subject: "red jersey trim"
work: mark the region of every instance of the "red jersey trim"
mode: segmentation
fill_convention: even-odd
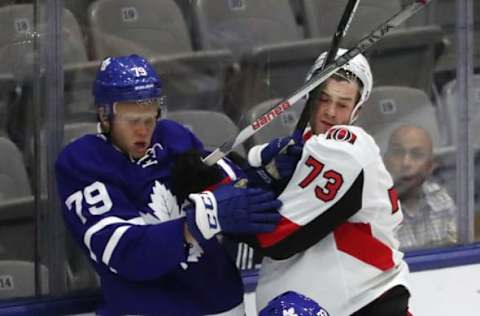
[[[304,141],[306,141],[312,137],[313,135],[313,133],[311,129],[307,131],[303,134],[303,136],[302,137]]]
[[[392,207],[392,214],[395,214],[399,209],[398,196],[397,192],[394,187],[393,187],[388,190],[389,197]]]
[[[231,183],[232,181],[232,179],[228,176],[226,176],[220,181],[207,187],[204,191],[213,191],[222,185]]]
[[[390,247],[389,247],[373,236],[370,224],[360,223],[350,223],[346,222],[335,229],[334,234],[335,241],[338,249],[361,261],[377,268],[383,271],[386,271],[394,267],[393,253]]]
[[[277,226],[274,231],[267,233],[262,233],[257,235],[257,239],[261,247],[264,248],[272,246],[276,244],[280,241],[297,231],[301,226],[292,222],[283,216],[282,218]]]

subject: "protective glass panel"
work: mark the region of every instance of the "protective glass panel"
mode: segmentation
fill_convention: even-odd
[[[2,30],[0,38],[0,58],[2,62],[0,68],[0,183],[0,301],[49,293],[48,267],[36,258],[36,232],[35,225],[41,199],[39,188],[42,166],[46,162],[38,150],[35,125],[41,124],[43,105],[40,92],[42,82],[39,78],[41,64],[39,50],[39,46],[45,37],[43,25],[34,17],[40,15],[32,3],[18,4],[13,1],[2,1],[0,5],[0,26]],[[36,287],[36,274],[38,283]]]
[[[87,238],[80,233],[73,237],[72,230],[81,231],[78,225],[53,225],[61,212],[69,218],[73,214],[86,231],[89,227],[83,212],[104,215],[118,202],[106,195],[102,186],[93,181],[61,202],[57,195],[53,165],[61,149],[87,134],[97,134],[101,127],[106,137],[110,127],[116,124],[113,113],[106,113],[102,127],[98,125],[98,110],[92,88],[96,75],[106,57],[138,54],[146,58],[161,78],[160,117],[174,120],[192,131],[204,144],[207,150],[214,150],[252,124],[255,133],[232,150],[240,162],[252,147],[292,133],[307,99],[303,96],[294,104],[271,110],[305,83],[307,73],[321,52],[327,51],[346,0],[227,0],[191,1],[187,0],[55,1],[64,6],[59,37],[49,37],[52,27],[43,6],[53,1],[12,1],[0,1],[0,154],[0,300],[53,293],[62,294],[98,289],[100,279],[92,266],[114,272],[115,267],[104,263],[117,260],[115,250],[125,232],[125,226],[103,244],[104,250],[97,249],[100,226],[91,229]],[[456,8],[454,0],[435,0],[413,17],[400,25],[365,52],[371,67],[373,87],[355,122],[374,138],[387,170],[391,173],[405,219],[398,233],[401,249],[406,251],[458,245],[457,161],[458,131],[465,122],[458,121],[457,58],[467,53],[456,49]],[[408,6],[412,1],[362,1],[342,47],[351,48],[363,37],[396,12]],[[245,243],[225,236],[224,245],[247,281],[261,266],[262,256]],[[476,76],[473,83],[474,113],[472,117],[474,140],[480,139],[480,44],[480,5],[474,0],[474,64]],[[475,199],[475,224],[476,240],[480,240],[480,143],[475,143]],[[63,81],[47,81],[63,58]],[[56,40],[63,44],[62,58],[48,59]],[[349,118],[325,114],[331,125],[349,123]],[[367,89],[369,82],[358,75],[359,81],[353,83]],[[89,210],[76,204],[82,198]],[[101,258],[91,257],[94,250],[102,254]]]

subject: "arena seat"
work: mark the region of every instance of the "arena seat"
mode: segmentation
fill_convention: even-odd
[[[453,145],[457,144],[458,126],[457,122],[458,114],[457,99],[458,93],[456,80],[452,80],[445,85],[442,90],[442,104],[444,108],[443,115],[443,119],[446,124],[446,127],[449,132],[449,143]],[[480,147],[480,79],[480,75],[474,75],[472,86],[473,88],[473,105],[471,108],[471,116],[473,141],[475,146]]]
[[[30,186],[24,162],[23,157],[18,148],[12,141],[5,137],[0,137],[0,151],[2,154],[2,159],[0,159],[0,201],[18,197],[26,196],[31,194]]]
[[[33,260],[34,256],[34,248],[35,232],[34,225],[35,221],[34,214],[34,202],[26,169],[23,157],[16,145],[6,137],[0,137],[0,151],[2,159],[0,159],[0,250],[0,260],[6,259]],[[6,296],[12,297],[18,293],[16,289],[9,288],[4,291],[0,291],[0,297]],[[18,288],[23,291],[23,285],[18,284]]]
[[[261,102],[276,98],[285,98],[299,88],[305,83],[306,74],[320,53],[327,50],[330,46],[330,39],[324,38],[319,38],[292,42],[258,46],[252,49],[250,54],[243,59],[241,67],[242,71],[230,85],[232,93],[229,97],[228,102],[231,116],[235,118],[239,118],[253,106]]]
[[[356,124],[362,127],[373,136],[383,154],[388,144],[388,141],[393,130],[404,124],[411,124],[423,127],[430,133],[433,141],[434,147],[439,147],[444,145],[444,140],[440,138],[439,128],[436,115],[436,111],[428,96],[424,91],[410,87],[394,86],[381,86],[373,89],[370,98],[364,105]]]
[[[297,123],[303,109],[305,102],[304,100],[300,100],[291,108],[280,114],[281,116],[271,121],[269,125],[265,126],[244,143],[247,149],[255,145],[262,144],[270,141],[275,138],[291,135]],[[276,104],[277,104],[282,100],[277,98],[278,99],[273,99],[262,102],[254,106],[247,112],[245,114],[242,121],[240,122],[240,126],[244,127],[249,125]]]
[[[39,51],[35,51],[34,38],[37,43],[46,43],[46,23],[39,23],[35,26],[34,5],[30,4],[13,4],[0,7],[0,61],[0,74],[13,77],[13,85],[10,86],[11,90],[3,92],[12,98],[7,98],[7,135],[27,154],[28,146],[33,136],[33,128],[19,129],[18,126],[33,126],[34,106],[39,106],[38,100],[34,100],[34,85],[44,87],[45,61],[41,60],[42,55]],[[69,10],[63,9],[63,25],[61,33],[63,44],[63,61],[65,65],[73,63],[84,62],[88,59],[80,28],[73,14]],[[43,118],[44,112],[40,111]],[[36,63],[40,67],[35,67]]]
[[[35,296],[35,263],[27,261],[5,260],[0,260],[0,299],[23,297]],[[48,270],[45,266],[41,265],[39,270],[40,272],[40,289],[43,294],[47,294],[49,289],[48,280]]]
[[[293,41],[302,39],[303,35],[298,33],[294,15],[288,0],[267,0],[259,1],[251,0],[235,1],[213,0],[195,0],[192,4],[196,45],[201,49],[230,49],[238,59],[254,47],[262,45]]]
[[[73,123],[65,124],[64,129],[64,145],[65,145],[71,142],[84,135],[89,134],[93,134],[97,133],[97,129],[98,123],[94,122],[75,122],[77,123]]]
[[[226,72],[230,71],[233,61],[229,50],[212,50],[197,52],[193,51],[189,32],[180,10],[174,0],[157,1],[153,0],[97,0],[89,7],[88,18],[92,36],[93,59],[100,60],[108,56],[139,54],[150,59],[153,65],[166,84],[164,89],[173,110],[193,108],[201,108],[221,111],[223,107],[224,84]]]
[[[40,30],[35,30],[34,19],[34,8],[32,4],[16,4],[0,7],[0,23],[1,27],[0,36],[0,57],[2,61],[0,65],[0,73],[14,73],[18,79],[29,78],[33,75],[33,64],[35,61],[35,53],[32,39],[37,36],[41,42],[45,36],[44,24],[40,24]],[[63,58],[65,64],[87,60],[86,48],[83,43],[81,32],[78,23],[73,15],[70,11],[65,9],[63,15],[63,35],[64,46]],[[37,35],[33,34],[37,31]]]
[[[12,74],[2,73],[4,74],[0,74],[0,137],[4,137],[8,135],[7,130],[9,115],[9,111],[10,105],[9,101],[11,100],[11,95],[14,91],[15,87],[15,80]]]
[[[401,9],[401,4],[400,0],[363,0],[360,1],[352,19],[351,24],[344,39],[345,45],[354,44],[365,35],[371,32],[378,25],[392,16]],[[303,11],[305,26],[306,37],[332,37],[335,32],[347,2],[347,0],[337,0],[333,1],[327,0],[301,0]],[[396,29],[404,28],[404,26],[400,26]]]
[[[150,56],[160,54],[172,54],[192,51],[190,37],[180,10],[174,1],[166,0],[161,1],[147,0],[100,0],[92,3],[88,10],[88,16],[92,39],[94,55],[95,59],[103,59],[109,56],[116,55],[121,51],[125,52],[136,53],[143,56]]]
[[[456,11],[456,0],[436,0],[429,3],[427,7],[407,22],[407,25],[412,26],[436,25],[440,26],[445,35],[444,40],[445,44],[445,48],[439,59],[435,69],[438,77],[443,74],[445,78],[451,78],[455,76],[456,64],[456,40],[457,36],[456,31],[456,22],[457,18]],[[480,43],[480,21],[477,16],[480,16],[480,6],[477,1],[473,1],[473,14],[474,18],[473,29],[474,43]],[[480,45],[477,44],[473,46],[473,62],[475,68],[480,68]],[[408,0],[402,0],[404,6],[411,1]],[[439,83],[443,85],[445,81]]]
[[[0,247],[2,251],[0,254],[0,260],[18,260],[33,261],[35,256],[35,211],[34,207],[35,203],[33,195],[29,195],[16,198],[12,198],[7,200],[0,200]]]
[[[240,71],[230,78],[227,85],[226,112],[235,122],[252,106],[260,102],[279,97],[284,97],[303,84],[306,73],[320,53],[329,46],[330,39],[305,39],[302,31],[300,31],[290,1],[286,0],[270,0],[260,1],[252,0],[234,1],[212,0],[198,0],[192,2],[193,10],[194,37],[197,41],[196,45],[199,49],[224,48],[231,50],[235,59],[239,64]]]
[[[369,59],[376,85],[398,85],[414,87],[426,91],[429,95],[433,80],[438,50],[443,46],[443,33],[440,27],[436,25],[431,25],[412,27],[407,27],[403,24],[394,29],[371,48],[364,53]],[[401,9],[402,5],[401,0],[388,0],[382,1],[372,0],[361,1],[353,18],[352,23],[342,44],[345,47],[351,48],[362,38]],[[303,0],[304,17],[307,36],[315,38],[331,37],[335,30],[347,0],[332,1],[328,0]],[[323,12],[329,12],[328,16]]]
[[[224,114],[219,112],[200,110],[186,110],[182,111],[174,111],[168,113],[167,118],[176,121],[180,123],[192,131],[204,144],[207,149],[214,150],[232,137],[238,135],[238,127]],[[240,146],[233,150],[242,156],[245,156],[244,147]]]

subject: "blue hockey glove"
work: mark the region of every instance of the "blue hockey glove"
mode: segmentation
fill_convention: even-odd
[[[268,163],[265,168],[276,180],[290,178],[295,170],[297,164],[301,157],[303,148],[303,144],[294,143],[294,144],[288,146],[285,152],[279,154]]]
[[[272,161],[273,159],[279,155],[282,151],[286,149],[287,145],[292,145],[294,144],[294,140],[292,136],[287,136],[289,137],[278,138],[274,139],[267,144],[260,152],[261,160],[262,165],[265,165]]]
[[[190,194],[189,199],[194,203],[186,207],[187,221],[189,229],[192,234],[198,241],[211,238],[220,232],[235,234],[255,234],[263,232],[269,232],[274,230],[281,217],[277,211],[281,206],[281,202],[275,198],[274,194],[258,188],[246,188],[248,189],[237,188],[232,185],[223,185],[212,192],[206,191],[199,193]]]
[[[253,147],[248,156],[249,163],[252,167],[245,170],[248,179],[251,186],[256,186],[273,189],[278,194],[283,190],[291,177],[301,156],[303,148],[303,140],[300,132],[295,132],[292,136],[274,139],[266,145]]]

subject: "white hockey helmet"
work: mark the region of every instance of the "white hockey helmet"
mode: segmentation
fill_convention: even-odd
[[[350,125],[356,120],[358,110],[361,106],[369,97],[372,89],[373,83],[373,79],[369,63],[363,54],[359,54],[343,66],[340,68],[346,71],[351,73],[360,80],[363,86],[361,91],[361,95],[351,114],[350,119]],[[310,80],[314,72],[321,68],[327,55],[327,52],[323,52],[316,60],[311,68],[308,72],[306,77],[306,81]],[[343,55],[347,50],[339,47],[336,57]]]

